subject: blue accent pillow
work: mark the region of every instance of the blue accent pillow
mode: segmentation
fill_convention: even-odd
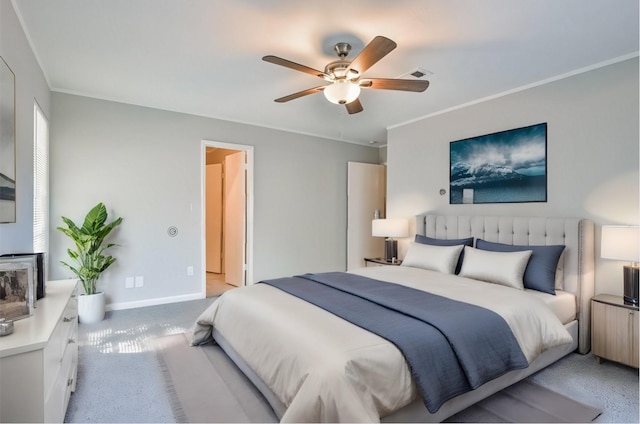
[[[461,239],[436,239],[416,234],[415,238],[415,242],[423,244],[439,246],[452,246],[461,245],[466,246],[473,247],[473,237]],[[455,270],[455,274],[459,274],[463,262],[464,254],[464,249],[460,254]]]
[[[555,295],[555,277],[559,259],[565,249],[565,245],[533,246],[527,246],[511,245],[489,242],[479,239],[476,241],[476,248],[483,250],[505,252],[531,250],[532,254],[525,270],[523,280],[525,288]]]

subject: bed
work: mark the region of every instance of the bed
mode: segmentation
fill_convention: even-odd
[[[432,296],[441,297],[452,305],[469,304],[490,310],[507,323],[526,360],[490,378],[479,379],[470,390],[460,394],[454,388],[451,395],[430,403],[422,396],[436,385],[432,374],[417,374],[409,355],[397,347],[393,329],[390,337],[375,334],[339,317],[341,312],[328,311],[287,292],[309,283],[307,279],[254,285],[225,293],[197,319],[192,344],[200,344],[215,340],[261,392],[283,422],[439,422],[471,405],[551,364],[571,352],[587,353],[590,346],[589,319],[589,299],[594,295],[594,223],[580,219],[472,216],[449,216],[426,214],[416,216],[416,235],[438,241],[472,239],[474,247],[480,241],[499,250],[509,246],[527,246],[517,252],[491,253],[472,247],[460,247],[465,254],[460,263],[446,266],[458,268],[462,276],[422,268],[418,265],[364,268],[335,276],[346,279],[341,291],[380,281],[381,289],[416,290],[429,302]],[[529,256],[539,246],[564,246],[557,265],[553,271],[553,294],[526,288],[522,290],[472,278],[487,258],[503,260],[505,269]],[[414,252],[428,252],[430,258],[458,249],[454,247],[428,247],[413,242],[405,259],[418,257]],[[465,350],[483,352],[485,341],[479,341],[477,345]],[[396,318],[383,318],[377,325],[384,327]],[[386,316],[377,310],[363,319],[370,320],[372,316]],[[346,302],[347,313],[360,307]],[[478,365],[481,369],[493,361],[484,360]],[[494,331],[474,331],[484,337]],[[309,279],[325,279],[324,274]],[[435,365],[431,369],[450,369]],[[468,364],[460,366],[467,373]],[[532,327],[543,329],[538,334]]]

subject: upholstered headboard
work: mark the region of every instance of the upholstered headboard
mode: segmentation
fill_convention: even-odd
[[[593,222],[585,219],[493,216],[460,216],[423,214],[416,217],[416,233],[434,238],[445,239],[452,239],[473,237],[492,242],[520,245],[566,245],[563,256],[564,266],[563,289],[576,295],[579,326],[579,338],[578,349],[580,353],[587,353],[590,349],[590,300],[595,292],[594,270],[595,256],[595,227]]]

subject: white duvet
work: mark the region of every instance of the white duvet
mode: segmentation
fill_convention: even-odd
[[[409,369],[400,351],[391,343],[317,307],[266,284],[258,284],[227,292],[202,313],[196,323],[192,345],[210,341],[213,326],[287,407],[286,413],[281,417],[283,422],[374,422],[411,402],[418,394]],[[494,284],[413,268],[400,266],[364,268],[352,272],[363,276],[401,284],[490,309],[503,317],[512,330],[529,364],[543,351],[573,341],[560,321],[542,301],[522,291]]]

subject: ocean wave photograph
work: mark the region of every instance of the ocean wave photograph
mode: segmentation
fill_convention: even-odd
[[[546,145],[547,123],[541,123],[534,125],[480,136],[456,141],[450,143],[450,204],[475,203],[547,202],[547,184]]]

